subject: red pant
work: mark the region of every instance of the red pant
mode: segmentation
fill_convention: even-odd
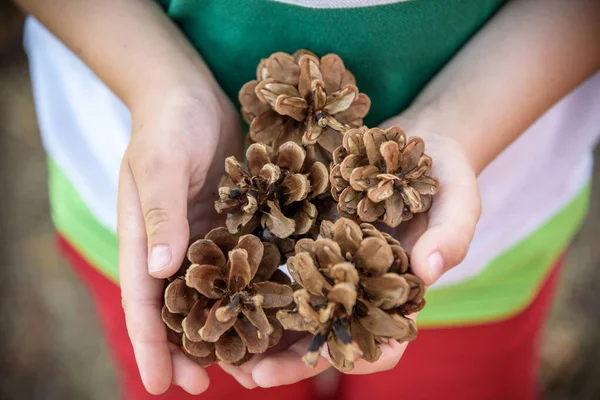
[[[345,400],[416,399],[473,400],[525,400],[538,398],[537,378],[538,372],[537,355],[540,335],[548,308],[551,302],[560,263],[559,259],[533,303],[518,315],[500,322],[463,327],[436,329],[421,329],[417,340],[409,346],[399,365],[391,371],[362,376],[342,375],[336,398]],[[123,397],[128,400],[155,399],[189,399],[194,398],[174,386],[165,394],[158,397],[147,394],[143,388],[135,362],[133,351],[127,335],[119,288],[89,265],[64,239],[59,238],[59,246],[90,290],[96,304],[113,355],[119,368]],[[211,384],[207,392],[200,396],[204,400],[228,399],[259,400],[276,400],[316,399],[316,393],[311,380],[280,388],[247,390],[239,385],[216,365],[209,368]]]

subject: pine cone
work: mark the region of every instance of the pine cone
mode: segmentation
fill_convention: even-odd
[[[286,142],[279,147],[276,155],[272,155],[272,150],[264,144],[253,143],[246,152],[247,166],[243,166],[234,156],[226,159],[225,167],[227,175],[221,183],[219,190],[220,200],[215,201],[215,208],[219,213],[224,212],[228,213],[226,224],[231,233],[237,233],[243,227],[244,232],[253,232],[259,224],[273,235],[282,239],[294,235],[304,235],[312,228],[317,216],[317,209],[313,201],[316,197],[326,193],[329,183],[327,167],[322,162],[306,163],[306,152],[301,146],[293,142]]]
[[[262,60],[257,69],[257,79],[246,83],[239,92],[239,100],[242,106],[242,113],[246,121],[250,126],[250,138],[255,142],[268,144],[276,148],[289,140],[308,146],[311,159],[331,160],[329,155],[341,142],[341,133],[350,128],[362,126],[362,120],[370,108],[370,99],[364,94],[359,94],[354,76],[345,67],[340,57],[334,54],[328,54],[320,59],[313,53],[306,50],[300,50],[292,55],[280,52]]]
[[[315,241],[305,238],[297,242],[295,256],[289,258],[287,263],[290,273],[303,288],[294,292],[295,310],[279,310],[277,317],[286,330],[308,331],[315,335],[303,360],[309,366],[314,367],[324,344],[328,344],[329,353],[335,367],[342,371],[352,370],[355,361],[360,358],[373,362],[380,358],[381,352],[377,344],[393,338],[400,342],[413,340],[417,335],[416,324],[405,315],[418,311],[425,305],[424,294],[424,283],[410,272],[408,257],[398,242],[387,234],[366,223],[360,225],[343,217],[334,224],[324,222],[321,227],[321,237]]]
[[[418,137],[412,137],[407,140],[406,135],[400,128],[394,127],[384,130],[377,128],[370,129],[364,128],[352,129],[345,132],[342,145],[334,151],[330,175],[332,197],[338,202],[338,212],[345,216],[357,216],[364,222],[382,222],[391,227],[396,227],[403,221],[411,219],[414,214],[428,211],[431,206],[432,198],[438,191],[440,184],[438,179],[429,176],[433,160],[424,153],[425,147],[423,140]]]
[[[275,315],[277,310],[292,303],[292,289],[284,283],[291,283],[286,275],[277,269],[281,261],[280,251],[274,245],[262,242],[254,235],[245,235],[238,238],[223,228],[216,228],[207,234],[204,239],[197,240],[189,247],[187,256],[191,264],[183,276],[176,277],[166,286],[162,319],[171,331],[172,341],[176,342],[180,339],[184,350],[189,357],[202,365],[208,365],[218,360],[234,364],[242,364],[252,353],[261,353],[278,343],[283,330]]]

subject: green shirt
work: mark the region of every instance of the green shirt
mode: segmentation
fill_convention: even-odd
[[[237,93],[244,83],[255,78],[256,68],[260,60],[277,51],[292,53],[300,48],[308,49],[321,56],[330,53],[339,53],[349,70],[355,74],[358,88],[372,99],[372,106],[365,123],[372,127],[404,110],[426,84],[460,49],[503,4],[504,0],[415,0],[383,5],[353,8],[315,9],[266,0],[162,0],[169,16],[176,22],[200,53],[229,97],[237,103]]]

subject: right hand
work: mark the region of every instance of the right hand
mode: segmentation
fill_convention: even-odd
[[[208,377],[204,369],[187,358],[178,347],[167,342],[166,328],[161,319],[162,299],[164,280],[178,270],[185,256],[190,234],[205,233],[219,222],[213,205],[217,195],[217,186],[224,169],[223,164],[227,156],[240,155],[243,147],[243,138],[238,116],[232,104],[219,89],[210,90],[186,87],[144,98],[141,104],[132,107],[132,137],[121,164],[118,200],[119,274],[127,326],[142,380],[149,393],[158,394],[165,392],[172,382],[192,394],[202,393],[208,386]]]

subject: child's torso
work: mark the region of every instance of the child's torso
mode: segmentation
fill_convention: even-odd
[[[168,13],[196,46],[226,92],[234,101],[242,84],[253,78],[259,60],[276,51],[292,52],[300,48],[307,48],[321,55],[331,52],[340,54],[348,67],[356,76],[359,88],[372,98],[372,107],[365,124],[372,126],[402,111],[431,78],[494,13],[503,1],[459,0],[416,0],[400,2],[385,0],[201,0],[164,0]],[[481,174],[480,181],[483,203],[483,214],[468,256],[464,262],[444,277],[428,294],[429,305],[420,316],[420,323],[453,324],[504,317],[524,306],[531,297],[555,255],[562,250],[575,231],[585,211],[593,145],[600,129],[600,74],[597,74],[547,112]],[[30,18],[26,27],[26,47],[29,55],[40,130],[51,161],[51,194],[53,218],[59,230],[94,264],[110,276],[116,277],[117,260],[116,223],[116,201],[119,164],[128,142],[130,122],[127,109],[81,61],[36,21]],[[288,3],[319,5],[326,8],[308,8]]]

